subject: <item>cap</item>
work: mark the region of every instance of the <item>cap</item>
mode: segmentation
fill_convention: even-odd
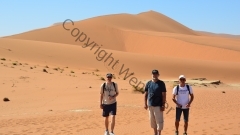
[[[183,78],[186,79],[184,75],[180,75],[179,78],[179,79]]]
[[[108,73],[107,72],[106,77],[112,77],[112,74],[110,73]]]
[[[159,74],[158,70],[154,70],[156,69],[152,70],[152,74]]]

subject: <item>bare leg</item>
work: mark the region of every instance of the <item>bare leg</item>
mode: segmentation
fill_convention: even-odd
[[[184,125],[184,130],[186,134],[187,132],[188,126],[188,122],[185,122]]]
[[[179,127],[179,120],[178,122],[176,119],[175,124],[176,131],[178,131]]]
[[[158,133],[158,135],[161,135],[161,130],[159,130]]]
[[[115,115],[112,115],[111,126],[111,132],[113,132],[115,125]]]
[[[153,128],[154,132],[155,135],[159,135],[158,134],[157,128]]]
[[[106,131],[108,131],[109,119],[109,117],[105,117],[105,125]]]
[[[189,109],[184,109],[183,113],[184,115],[184,130],[185,132],[183,133],[187,133],[188,125]]]

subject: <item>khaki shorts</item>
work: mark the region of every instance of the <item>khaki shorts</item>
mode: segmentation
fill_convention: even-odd
[[[149,113],[150,123],[152,128],[157,128],[157,130],[162,130],[163,128],[164,121],[163,118],[163,111],[160,111],[160,107],[157,107],[149,106]]]

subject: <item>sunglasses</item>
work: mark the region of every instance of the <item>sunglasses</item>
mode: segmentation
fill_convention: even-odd
[[[185,81],[185,79],[180,79],[181,81]]]
[[[106,77],[109,78],[113,78],[111,77]]]

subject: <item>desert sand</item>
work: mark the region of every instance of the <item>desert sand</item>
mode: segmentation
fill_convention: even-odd
[[[187,77],[187,82],[192,84],[195,95],[195,99],[191,107],[188,134],[193,135],[240,135],[240,98],[240,36],[229,35],[195,31],[155,11],[148,11],[136,15],[128,14],[118,14],[95,17],[79,21],[75,21],[73,26],[70,21],[65,25],[69,32],[62,27],[64,21],[45,28],[0,38],[0,87],[1,93],[0,110],[0,135],[66,135],[70,134],[77,135],[101,135],[104,131],[103,120],[99,106],[99,99],[100,85],[104,82],[101,78],[108,72],[114,73],[116,77],[113,81],[118,83],[120,92],[118,99],[118,108],[115,131],[115,135],[143,135],[152,134],[148,118],[148,112],[143,107],[143,94],[134,91],[129,81],[132,76],[144,83],[151,79],[151,69],[159,69],[161,78],[167,85],[167,99],[168,105],[164,115],[165,119],[163,134],[170,135],[174,133],[175,110],[175,106],[171,100],[173,84],[181,73]],[[102,45],[97,52],[97,47],[84,47],[88,39],[83,42],[75,41],[77,37],[72,36],[70,31],[75,28],[86,34],[90,41]],[[106,60],[110,53],[114,61],[109,67],[110,59]],[[129,78],[125,78],[126,68],[132,74]],[[180,133],[183,133],[183,121],[181,121]],[[119,63],[112,69],[113,64],[117,59]],[[5,102],[1,99],[7,97],[11,101]],[[220,84],[210,84],[215,81],[220,81]],[[207,78],[202,81],[193,78]],[[105,51],[107,55],[103,57]]]

